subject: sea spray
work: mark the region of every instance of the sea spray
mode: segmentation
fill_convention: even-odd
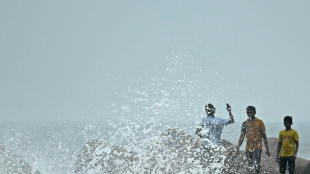
[[[210,149],[206,149],[202,147],[200,139],[195,139],[189,134],[181,130],[174,128],[172,128],[167,130],[157,137],[152,139],[151,144],[145,144],[144,148],[136,152],[131,151],[123,147],[113,145],[103,142],[103,140],[94,140],[87,143],[81,151],[78,158],[75,169],[75,173],[157,173],[225,173],[229,173],[233,171],[238,174],[240,170],[242,174],[246,170],[244,166],[237,169],[233,167],[231,161],[227,161],[228,150],[222,146]],[[242,164],[244,162],[240,155],[235,154],[236,159]]]

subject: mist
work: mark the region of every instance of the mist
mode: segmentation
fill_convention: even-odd
[[[166,114],[151,112],[148,116],[167,118],[199,120],[204,113],[203,106],[211,101],[217,108],[217,116],[228,117],[225,108],[226,102],[230,103],[236,120],[240,122],[246,119],[245,109],[249,104],[257,107],[257,116],[267,122],[277,122],[282,125],[283,116],[292,115],[295,122],[309,122],[308,112],[309,84],[308,78],[309,52],[309,1],[271,1],[250,2],[240,1],[229,2],[199,1],[192,2],[180,1],[158,1],[154,2],[126,1],[67,1],[63,2],[19,1],[1,1],[0,6],[0,81],[0,120],[5,121],[32,121],[74,120],[97,121],[114,120],[122,116],[133,117],[144,114],[147,108],[154,106],[164,98],[169,98]]]

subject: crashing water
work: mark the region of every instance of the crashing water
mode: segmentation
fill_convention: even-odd
[[[129,151],[133,151],[143,155],[145,148],[151,145],[153,141],[157,141],[159,136],[167,129],[175,127],[179,128],[187,132],[192,133],[201,117],[201,105],[205,104],[206,96],[201,96],[207,92],[199,83],[199,77],[202,69],[197,62],[194,66],[195,61],[187,62],[188,60],[174,52],[167,60],[167,65],[162,67],[158,67],[148,72],[142,72],[147,80],[139,79],[139,75],[134,77],[128,78],[127,89],[116,89],[117,96],[115,100],[111,102],[111,110],[105,112],[105,117],[114,118],[112,119],[99,122],[95,122],[88,120],[81,121],[27,122],[2,123],[1,132],[5,132],[0,139],[5,145],[32,165],[34,168],[43,173],[74,173],[76,161],[79,153],[86,143],[92,140],[102,140],[110,144],[120,146]],[[189,62],[192,66],[187,66]]]
[[[75,172],[80,173],[160,173],[240,173],[247,173],[246,163],[243,155],[236,152],[231,149],[217,146],[213,148],[207,149],[202,148],[202,142],[198,139],[196,139],[182,130],[171,128],[160,135],[157,139],[153,139],[151,143],[143,148],[136,152],[98,140],[94,140],[87,143],[79,155],[76,167]],[[229,157],[233,152],[234,159]]]
[[[168,139],[162,136],[166,131],[167,125],[165,126],[153,120],[148,122],[139,122],[112,124],[109,126],[102,126],[105,125],[96,123],[90,124],[61,122],[55,123],[31,123],[20,125],[12,125],[6,128],[7,134],[3,135],[1,141],[14,152],[19,155],[35,169],[43,173],[73,173],[76,169],[76,164],[81,151],[86,144],[92,141],[99,141],[110,144],[108,146],[117,146],[129,152],[133,152],[137,154],[138,161],[134,165],[131,170],[142,173],[147,168],[158,171],[154,173],[170,173],[166,171],[163,171],[163,167],[174,161],[182,164],[176,150],[180,150],[180,147],[173,145],[174,139]],[[186,167],[188,171],[203,170],[199,160],[195,160],[191,150],[191,159],[187,159],[192,162]],[[149,167],[151,158],[157,158],[156,163]],[[192,135],[187,134],[181,137],[190,136],[192,140],[198,141]],[[181,148],[190,148],[194,144],[186,144]],[[92,169],[86,173],[96,173],[96,169]],[[169,140],[172,148],[166,148]],[[196,145],[196,153],[202,150]],[[102,170],[100,167],[97,172]],[[222,163],[216,163],[217,166]],[[184,155],[186,153],[182,151]]]
[[[137,77],[128,79],[127,89],[118,91],[116,99],[111,102],[110,110],[105,112],[105,117],[112,118],[108,120],[95,121],[87,120],[73,121],[35,122],[0,122],[1,142],[12,151],[30,164],[34,170],[50,174],[69,174],[78,172],[77,164],[83,159],[80,155],[87,144],[92,142],[100,147],[95,154],[111,154],[113,148],[117,148],[126,154],[130,152],[134,154],[133,162],[127,167],[127,172],[146,173],[177,173],[223,173],[226,166],[225,161],[230,151],[223,147],[209,153],[205,153],[199,144],[199,139],[194,133],[199,121],[202,117],[203,106],[207,101],[214,100],[226,101],[221,92],[221,88],[215,89],[211,86],[200,81],[202,73],[206,79],[218,78],[204,73],[206,66],[202,66],[197,62],[173,53],[171,57],[167,58],[167,66],[156,68],[149,72],[138,72],[145,74],[144,80]],[[180,130],[175,136],[190,137],[191,143],[186,143],[181,146],[174,144],[174,139],[167,135],[167,130]],[[230,141],[236,143],[238,137],[224,136],[228,134],[239,135],[239,127],[233,125],[224,129],[223,136]],[[103,169],[98,166],[98,168],[92,168],[83,173],[101,173]],[[212,159],[211,161],[203,161],[202,159]],[[173,166],[178,167],[185,170],[179,170]],[[121,159],[118,164],[124,164]],[[208,158],[201,158],[203,155]],[[108,158],[106,162],[112,159]]]

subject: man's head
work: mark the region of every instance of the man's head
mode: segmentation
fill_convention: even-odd
[[[248,116],[249,117],[254,117],[256,113],[256,108],[253,106],[249,106],[246,108],[246,112]]]
[[[213,116],[215,113],[216,108],[211,104],[210,103],[206,105],[205,108],[206,114],[209,116]]]
[[[284,117],[284,126],[288,129],[290,129],[291,125],[293,124],[292,119],[292,117],[291,116],[288,116]]]

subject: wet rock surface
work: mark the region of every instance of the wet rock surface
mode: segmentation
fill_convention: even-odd
[[[252,173],[248,167],[245,152],[243,151],[236,151],[236,147],[228,141],[222,140],[223,147],[208,149],[201,148],[201,139],[195,138],[189,134],[181,130],[174,128],[165,131],[155,140],[144,149],[138,152],[133,152],[119,146],[112,145],[99,140],[94,140],[87,143],[81,151],[75,166],[75,173],[220,173],[227,174],[231,173],[238,174],[247,174]],[[278,173],[279,168],[275,158],[278,140],[275,138],[269,138],[271,157],[267,157],[264,149],[262,157],[262,168],[261,173],[272,174]],[[297,158],[296,163],[296,174],[310,173],[308,160]]]

